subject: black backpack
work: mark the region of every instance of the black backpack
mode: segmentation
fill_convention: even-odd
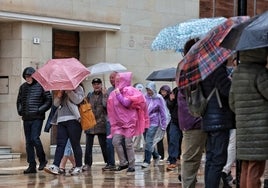
[[[217,88],[215,87],[211,92],[207,98],[205,98],[203,92],[202,88],[202,84],[200,82],[189,86],[186,88],[185,89],[185,93],[186,103],[187,103],[190,114],[195,117],[199,117],[203,116],[206,110],[207,104],[210,99],[214,93],[215,92],[216,94],[218,103],[220,108],[222,108],[222,104],[221,102],[219,93]]]

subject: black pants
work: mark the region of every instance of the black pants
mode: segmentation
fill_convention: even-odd
[[[92,160],[93,162],[92,155],[92,151],[94,139],[95,134],[90,134],[86,134],[86,145],[85,152],[84,163],[90,166],[92,165]],[[96,134],[98,136],[98,140],[100,145],[103,157],[105,163],[107,163],[107,158],[106,141],[106,134]]]

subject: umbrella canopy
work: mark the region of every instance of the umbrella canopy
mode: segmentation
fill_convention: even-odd
[[[39,82],[46,91],[51,90],[74,90],[90,73],[88,69],[80,62],[77,59],[73,58],[66,58],[62,59],[52,59],[48,61],[45,65],[40,68],[36,70],[32,77]]]
[[[228,49],[235,50],[239,51],[244,50],[259,48],[268,46],[268,11],[265,12],[252,18],[245,22],[240,24],[233,28],[231,30],[221,43],[221,46],[226,48]]]
[[[171,67],[173,68],[168,68],[155,71],[152,72],[146,79],[146,80],[155,81],[175,81],[176,73],[176,68]]]
[[[89,75],[92,76],[108,73],[116,71],[117,72],[125,71],[128,69],[122,65],[123,64],[117,63],[101,62],[96,64],[95,64],[91,66],[87,67],[91,74]]]
[[[228,19],[224,22],[218,26],[213,28],[202,40],[200,40],[195,44],[192,47],[179,64],[179,70],[180,70],[178,82],[178,87],[185,87],[192,84],[204,79],[223,63],[233,52],[233,51],[219,46],[221,42],[231,29],[231,28],[240,23],[250,18],[247,16],[240,16],[236,17],[232,17]]]
[[[216,18],[210,18],[192,19],[188,21],[177,24],[173,26],[167,27],[161,30],[152,43],[151,48],[153,50],[174,50],[177,52],[182,52],[185,44],[189,39],[191,39],[204,36],[205,34],[209,32],[209,30],[218,25],[222,23],[227,19],[223,17],[218,17]]]

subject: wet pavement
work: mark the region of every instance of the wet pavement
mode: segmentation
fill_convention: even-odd
[[[136,162],[135,173],[127,174],[126,170],[118,172],[107,171],[103,173],[102,169],[105,165],[102,161],[102,154],[93,154],[94,161],[90,170],[83,173],[77,176],[72,176],[68,174],[64,175],[52,175],[40,170],[35,174],[23,174],[23,170],[27,169],[27,164],[25,159],[0,160],[0,188],[14,187],[19,188],[23,187],[32,188],[77,188],[95,187],[97,188],[104,187],[102,188],[133,187],[152,187],[156,188],[167,187],[175,187],[180,188],[181,184],[178,178],[178,171],[177,167],[174,171],[167,171],[166,168],[168,164],[164,161],[160,162],[159,166],[154,167],[152,163],[149,169],[142,169],[141,166],[143,158],[143,152],[136,152]],[[198,175],[196,188],[204,187],[203,180],[203,172],[204,162],[202,162]],[[66,169],[70,169],[72,165],[68,162]],[[49,164],[52,164],[52,159],[50,159]]]

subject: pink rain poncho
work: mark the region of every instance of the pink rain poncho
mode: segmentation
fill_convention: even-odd
[[[146,102],[144,95],[140,91],[135,88],[131,86],[131,80],[132,72],[125,72],[123,73],[117,73],[115,85],[115,90],[111,92],[108,99],[107,108],[108,112],[108,116],[111,126],[111,133],[110,137],[116,134],[122,135],[128,138],[139,135],[143,133],[145,129],[149,127],[149,120]],[[116,89],[119,89],[120,92],[116,92]]]

